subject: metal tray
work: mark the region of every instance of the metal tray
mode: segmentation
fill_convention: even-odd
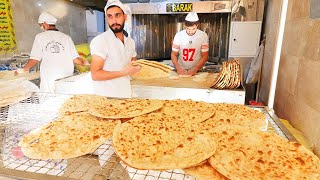
[[[58,109],[70,95],[43,93],[34,93],[31,97],[14,105],[3,107],[0,110],[0,143],[0,174],[16,179],[28,178],[37,179],[126,179],[156,179],[160,180],[177,179],[189,180],[194,178],[180,170],[157,171],[149,170],[137,170],[123,164],[115,154],[110,140],[101,145],[94,153],[75,158],[58,160],[43,160],[31,159],[22,155],[19,150],[18,143],[23,135],[34,129],[51,121],[58,117]],[[292,140],[292,137],[280,123],[274,120],[278,118],[274,114],[270,115],[269,111],[262,107],[254,108],[264,113],[267,117],[266,121],[268,122],[266,128],[270,131],[274,131],[283,137]]]

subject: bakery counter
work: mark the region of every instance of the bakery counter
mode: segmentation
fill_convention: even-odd
[[[37,72],[35,71],[28,73],[23,73],[16,75],[15,76],[15,71],[0,71],[0,80],[12,80],[16,79],[25,78],[25,79],[30,81],[39,79],[40,77],[40,73],[38,70]]]
[[[210,84],[214,81],[215,75],[216,74],[210,73],[208,77],[208,81],[202,82],[193,81],[193,78],[181,78],[177,80],[172,80],[167,78],[163,78],[148,80],[133,80],[131,84],[132,84],[133,97],[138,98],[162,99],[166,99],[170,100],[175,99],[191,99],[197,101],[202,101],[212,103],[216,103],[221,102],[227,103],[244,104],[245,100],[245,90],[241,87],[237,89],[233,89],[219,90],[210,88]],[[56,93],[67,94],[93,94],[92,86],[90,84],[92,80],[89,73],[85,73],[77,75],[57,80],[55,83],[56,90],[55,91]]]

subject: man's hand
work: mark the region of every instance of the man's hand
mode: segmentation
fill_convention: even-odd
[[[194,68],[191,69],[187,71],[187,75],[189,75],[194,76],[197,72],[198,70]]]
[[[177,68],[177,73],[180,75],[187,75],[187,70],[186,70],[181,67],[177,67],[179,66],[175,67]]]
[[[27,72],[22,68],[20,68],[18,69],[14,72],[14,74],[16,77],[17,75]]]
[[[137,65],[133,65],[131,61],[122,71],[125,75],[129,75],[131,76],[135,74],[140,71],[141,67],[142,66]]]
[[[89,65],[90,65],[90,63],[81,57],[77,57],[77,58],[73,60],[75,64],[82,66]]]

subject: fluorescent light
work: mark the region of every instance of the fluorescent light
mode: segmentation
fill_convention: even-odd
[[[280,61],[280,57],[281,53],[283,39],[285,26],[286,21],[286,17],[288,6],[288,0],[283,0],[282,3],[281,14],[279,26],[277,43],[276,47],[276,51],[274,59],[272,75],[271,80],[270,90],[269,94],[268,103],[268,107],[271,109],[273,109],[275,96],[276,87],[278,75]]]

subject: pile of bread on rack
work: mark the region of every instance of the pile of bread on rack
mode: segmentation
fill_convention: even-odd
[[[281,178],[296,179],[320,179],[320,159],[303,146],[296,142],[290,142],[273,132],[265,132],[266,116],[261,112],[243,105],[206,103],[189,100],[160,100],[138,99],[111,99],[94,95],[75,95],[69,99],[60,107],[58,119],[30,132],[23,136],[19,144],[22,148],[22,152],[28,157],[38,159],[59,159],[76,157],[94,152],[97,148],[110,138],[112,138],[114,151],[123,163],[134,168],[144,170],[163,170],[180,169],[200,179],[277,179]]]

